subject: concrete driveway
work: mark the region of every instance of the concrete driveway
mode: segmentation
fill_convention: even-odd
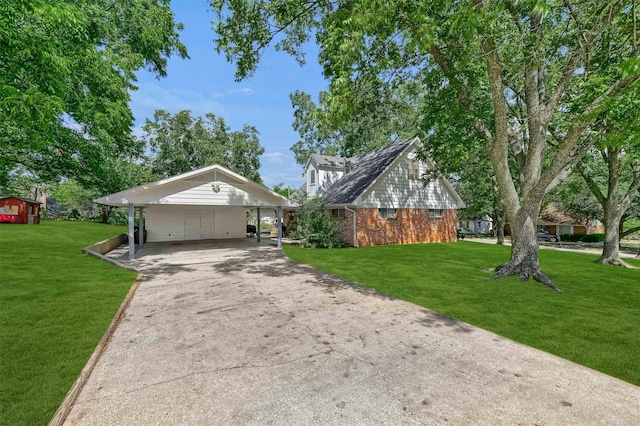
[[[639,425],[640,421],[640,388],[485,331],[323,273],[290,260],[274,247],[241,241],[146,246],[134,263],[145,275],[126,314],[76,402],[65,424],[101,425],[188,424],[225,425],[312,424],[537,425]]]

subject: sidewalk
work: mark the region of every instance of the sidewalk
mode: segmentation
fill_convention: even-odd
[[[597,247],[589,248],[571,248],[571,246],[565,243],[565,247],[562,246],[563,242],[560,242],[558,247],[549,245],[550,243],[539,244],[539,249],[544,249],[573,252],[594,255],[599,255],[602,253],[602,249]],[[496,238],[475,238],[467,237],[463,240],[465,241],[489,244],[496,244]],[[628,252],[620,251],[620,258],[633,258],[637,257],[637,252]],[[505,238],[505,243],[503,244],[510,247],[511,243],[510,238]]]

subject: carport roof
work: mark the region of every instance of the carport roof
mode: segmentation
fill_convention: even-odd
[[[294,202],[262,185],[248,179],[226,168],[216,164],[175,176],[149,183],[95,199],[94,201],[101,204],[116,206],[126,206],[131,203],[137,206],[153,204],[175,204],[170,201],[170,197],[175,195],[206,184],[212,184],[211,193],[217,193],[222,186],[229,189],[233,188],[234,194],[226,196],[223,192],[218,196],[213,196],[206,200],[201,199],[183,200],[178,204],[189,205],[211,205],[257,207],[275,207],[279,206],[293,208],[298,207]],[[214,187],[218,186],[218,191]]]

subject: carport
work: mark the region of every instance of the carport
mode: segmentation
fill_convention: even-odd
[[[297,207],[291,200],[220,165],[210,166],[105,196],[93,201],[110,206],[128,207],[129,260],[135,258],[134,221],[136,208],[139,213],[139,229],[147,230],[147,242],[207,240],[241,238],[246,237],[247,211],[256,210],[258,219],[262,209],[273,209],[277,212],[278,248],[282,246],[282,209]],[[140,248],[144,247],[144,232],[139,232],[138,244]],[[257,220],[257,238],[260,242],[260,220]]]

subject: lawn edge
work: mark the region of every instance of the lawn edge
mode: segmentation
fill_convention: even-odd
[[[113,334],[121,321],[126,315],[126,311],[138,287],[142,280],[143,275],[139,274],[134,282],[107,329],[100,340],[89,359],[51,419],[48,424],[50,426],[59,426],[64,423],[75,403],[80,393],[88,380],[100,357],[108,345]]]

